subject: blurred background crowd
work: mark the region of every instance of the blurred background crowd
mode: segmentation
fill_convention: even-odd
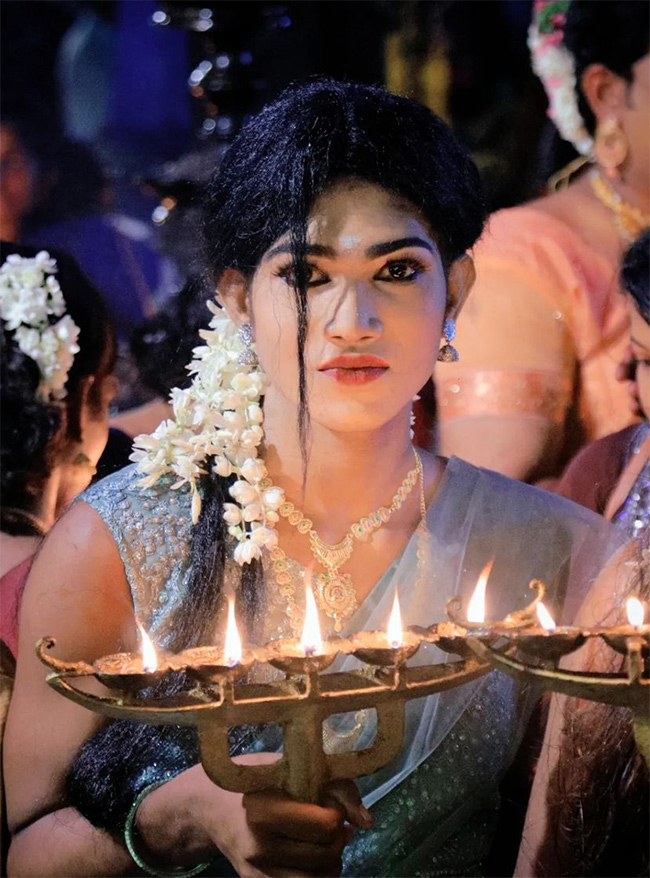
[[[197,242],[197,197],[242,122],[292,81],[318,74],[387,85],[389,89],[421,100],[449,122],[470,148],[483,176],[491,210],[518,203],[540,192],[548,175],[572,153],[547,119],[544,91],[532,72],[525,40],[534,5],[528,0],[432,0],[363,0],[359,2],[155,2],[151,0],[37,0],[2,4],[1,239],[69,252],[104,296],[118,334],[120,391],[114,409],[124,411],[166,394],[181,379],[195,337],[188,331],[182,338],[177,330],[204,323],[203,293],[196,288],[203,269]],[[150,423],[120,421],[128,434]]]

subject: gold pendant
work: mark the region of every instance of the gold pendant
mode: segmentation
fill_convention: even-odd
[[[342,629],[343,623],[354,611],[357,607],[356,594],[349,574],[342,574],[332,570],[317,574],[315,578],[317,600],[326,615],[334,620],[334,629],[338,634]]]
[[[353,545],[352,540],[349,534],[339,543],[335,545],[328,544],[321,540],[319,536],[312,529],[309,533],[312,552],[318,561],[327,568],[339,568],[349,560],[353,550]]]

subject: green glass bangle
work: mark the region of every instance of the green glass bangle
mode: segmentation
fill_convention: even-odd
[[[152,783],[143,789],[136,798],[127,817],[124,828],[124,840],[129,853],[137,866],[149,875],[159,878],[191,878],[201,873],[210,865],[210,861],[202,863],[188,870],[161,871],[144,862],[136,850],[133,836],[136,831],[135,820],[138,808],[146,797],[157,788],[168,782],[171,778],[167,778]]]

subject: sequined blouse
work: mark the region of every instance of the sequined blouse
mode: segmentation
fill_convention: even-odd
[[[344,874],[360,876],[480,876],[481,864],[489,850],[499,811],[499,783],[513,759],[538,693],[494,671],[476,682],[447,693],[407,703],[405,747],[398,758],[371,778],[359,779],[360,790],[376,821],[373,830],[358,831],[344,852]],[[443,618],[446,600],[454,594],[469,595],[487,558],[496,557],[491,600],[496,619],[529,602],[529,579],[540,577],[548,584],[550,605],[559,613],[559,595],[566,593],[577,606],[607,551],[610,526],[587,510],[568,501],[452,458],[427,516],[402,555],[383,576],[349,622],[348,630],[368,628],[389,613],[395,583],[399,581],[404,624],[428,624]],[[137,486],[133,467],[97,483],[81,497],[102,516],[116,541],[130,587],[136,615],[161,647],[171,640],[176,621],[186,608],[190,579],[191,497],[184,488],[173,491],[165,480],[143,492]],[[271,574],[271,563],[264,563],[267,599],[259,633],[267,640],[290,632]],[[445,661],[451,657],[426,653],[419,661]],[[263,734],[249,749],[266,749]],[[239,569],[230,564],[225,577],[237,578]],[[424,544],[426,557],[425,576],[420,562]]]
[[[623,532],[631,538],[637,537],[650,528],[650,457],[642,467],[627,497],[613,519]],[[646,424],[637,431],[631,454],[637,454],[641,445],[650,431],[650,425]]]

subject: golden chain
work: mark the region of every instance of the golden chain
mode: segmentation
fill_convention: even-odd
[[[613,212],[615,224],[620,236],[626,243],[631,244],[650,223],[650,216],[644,214],[638,209],[624,201],[617,191],[597,170],[590,174],[590,185],[595,195],[602,204]]]
[[[419,501],[421,521],[426,517],[426,505],[424,491],[424,474],[420,456],[414,447],[416,466],[407,475],[397,490],[389,507],[382,507],[352,525],[343,540],[333,546],[324,543],[316,533],[310,520],[290,502],[284,503],[278,510],[299,532],[310,536],[310,548],[316,559],[327,570],[314,576],[315,593],[319,604],[327,616],[333,619],[335,631],[341,631],[344,622],[357,608],[356,592],[349,574],[339,572],[339,568],[350,558],[354,547],[353,538],[364,541],[376,530],[388,521],[394,512],[399,510],[418,481],[420,485]],[[286,610],[293,632],[298,635],[302,625],[302,615],[295,599],[295,589],[289,569],[291,563],[283,550],[278,546],[269,552],[274,574],[281,596],[285,598],[287,606]]]

